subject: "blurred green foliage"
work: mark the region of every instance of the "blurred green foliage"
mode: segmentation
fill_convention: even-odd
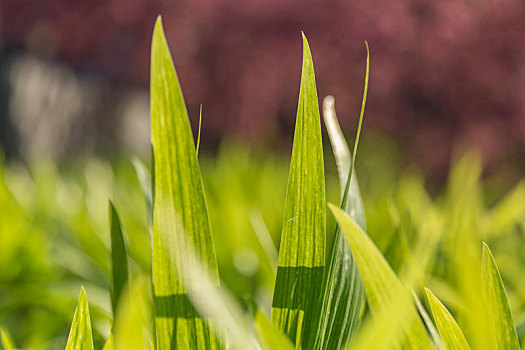
[[[85,286],[88,295],[96,348],[101,348],[111,329],[109,251],[110,237],[107,213],[107,199],[112,198],[118,210],[128,245],[131,275],[151,273],[150,228],[146,205],[132,162],[127,159],[106,160],[91,158],[58,165],[50,160],[40,159],[26,164],[0,162],[0,325],[8,331],[18,346],[37,349],[64,348],[81,284]],[[422,255],[429,260],[428,271],[412,274],[419,292],[427,285],[453,314],[473,347],[481,345],[473,343],[479,330],[470,310],[480,303],[481,240],[489,244],[502,276],[522,344],[525,318],[525,181],[496,191],[485,183],[498,183],[493,179],[481,180],[482,163],[475,154],[469,153],[455,161],[446,186],[430,195],[422,176],[415,170],[400,170],[400,165],[388,142],[378,136],[366,135],[358,168],[367,218],[368,233],[402,281],[408,261],[418,261]],[[248,310],[256,303],[269,309],[273,290],[275,262],[268,253],[268,246],[257,237],[261,230],[269,231],[275,247],[279,247],[288,169],[288,158],[262,151],[234,141],[224,141],[215,155],[201,154],[200,160],[221,279]],[[338,182],[332,159],[326,146],[327,202],[338,203]],[[440,238],[426,256],[421,254],[422,244],[432,234]],[[328,215],[329,227],[334,225],[333,217]],[[490,203],[485,199],[489,190]]]

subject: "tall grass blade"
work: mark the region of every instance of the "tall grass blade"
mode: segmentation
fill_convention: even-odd
[[[74,315],[68,339],[66,345],[66,350],[93,350],[93,343],[91,323],[88,303],[84,287],[82,286],[76,309]]]
[[[379,250],[357,223],[338,207],[328,204],[331,210],[344,233],[356,260],[364,285],[370,309],[373,315],[382,315],[382,311],[390,309],[393,303],[406,304],[403,318],[394,320],[394,322],[402,322],[400,329],[401,336],[398,343],[405,348],[416,349],[430,348],[431,344],[424,327],[414,306],[410,293],[397,277]]]
[[[325,260],[325,222],[326,218],[324,170],[319,110],[312,57],[306,38],[303,33],[303,61],[301,82],[294,140],[285,207],[285,212],[279,254],[277,274],[272,306],[272,321],[292,339],[296,346],[302,346],[303,340],[311,332],[316,310],[316,302],[321,291],[322,279]]]
[[[488,330],[488,337],[491,349],[519,349],[520,347],[508,300],[507,296],[500,274],[493,256],[488,246],[483,242],[482,267],[482,272],[481,276],[482,284],[482,294],[485,304],[487,312]]]
[[[202,260],[205,268],[209,270],[214,283],[218,284],[218,269],[210,229],[199,166],[197,161],[192,133],[182,93],[159,17],[155,25],[152,44],[151,69],[151,134],[154,168],[153,247],[153,280],[157,345],[159,349],[213,348],[217,347],[217,341],[205,321],[201,318],[188,300],[186,288],[176,272],[185,271],[182,252],[187,248],[177,239],[183,234],[187,236]],[[181,225],[177,223],[180,216]],[[178,265],[176,270],[172,264]]]
[[[470,350],[470,347],[461,329],[453,317],[443,304],[439,300],[430,290],[426,289],[426,292],[435,322],[446,349],[449,350]]]
[[[334,246],[326,269],[323,277],[323,291],[317,316],[317,331],[312,333],[309,343],[320,349],[341,348],[350,338],[357,328],[363,300],[364,291],[358,269],[346,240],[337,225],[334,237]],[[341,197],[341,205],[351,217],[359,223],[363,229],[366,229],[366,222],[363,205],[353,164],[355,160],[361,127],[363,119],[369,76],[369,54],[367,45],[367,60],[363,101],[353,155],[351,156],[348,145],[345,139],[338,122],[335,109],[335,99],[331,96],[326,97],[323,102],[323,116],[335,157],[339,177]]]
[[[111,274],[112,272],[111,298],[113,314],[115,317],[118,304],[123,293],[128,287],[128,280],[129,276],[128,267],[127,253],[123,235],[123,232],[119,218],[115,208],[111,200],[108,203],[108,211],[110,222],[111,244]]]

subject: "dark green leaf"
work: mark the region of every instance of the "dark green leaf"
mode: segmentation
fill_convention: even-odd
[[[112,282],[111,296],[112,306],[114,316],[116,315],[116,311],[122,294],[128,287],[128,266],[127,253],[120,221],[112,201],[108,201],[108,212],[110,221],[111,243],[111,260]]]

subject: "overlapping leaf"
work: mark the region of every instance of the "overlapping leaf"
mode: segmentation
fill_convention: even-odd
[[[260,341],[264,350],[293,350],[294,348],[293,344],[290,341],[281,331],[276,328],[273,324],[262,312],[258,310],[255,317],[255,325]]]
[[[210,229],[199,167],[196,156],[194,142],[182,93],[174,67],[160,19],[156,23],[153,36],[151,62],[151,138],[153,151],[154,173],[153,235],[153,279],[157,345],[159,349],[213,348],[217,347],[217,341],[206,321],[201,318],[189,301],[186,289],[177,273],[186,271],[181,254],[186,248],[178,239],[182,231],[194,246],[204,265],[209,271],[214,281],[218,284],[218,269]]]
[[[434,295],[430,290],[426,289],[426,292],[435,322],[444,344],[447,350],[454,350],[471,349],[467,342],[463,333],[453,317],[443,304]]]
[[[320,123],[320,118],[312,57],[307,40],[303,34],[303,63],[297,117],[285,208],[285,212],[280,247],[276,282],[272,306],[272,321],[282,330],[299,346],[311,332],[318,296],[321,290],[323,271],[325,260],[325,221],[326,217],[324,171]]]
[[[149,349],[151,339],[148,338],[152,335],[147,333],[150,311],[150,301],[148,297],[148,292],[150,285],[144,277],[139,277],[134,280],[130,287],[126,289],[122,296],[119,308],[116,317],[115,335],[113,341],[113,347],[115,350],[138,349]]]
[[[384,315],[384,311],[392,308],[394,304],[405,305],[401,311],[403,316],[402,320],[398,319],[392,320],[399,325],[399,337],[390,344],[412,349],[423,349],[430,348],[431,344],[424,327],[410,298],[410,293],[397,277],[379,250],[355,221],[339,208],[329,204],[331,210],[345,235],[356,260],[364,284],[369,306],[374,316]]]
[[[364,291],[358,269],[346,240],[337,225],[335,234],[334,245],[323,278],[323,287],[316,319],[317,325],[317,331],[311,333],[308,345],[321,349],[339,348],[346,344],[357,327],[363,300]],[[356,138],[352,157],[338,122],[335,110],[335,99],[329,95],[323,102],[323,116],[330,139],[336,162],[340,184],[341,200],[341,207],[366,230],[366,221],[354,165],[365,108],[369,77],[369,56],[367,47],[367,55],[364,93]]]

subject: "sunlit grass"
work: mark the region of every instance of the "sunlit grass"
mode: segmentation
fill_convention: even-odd
[[[153,158],[149,167],[136,159],[112,165],[94,159],[66,176],[51,162],[34,163],[28,172],[22,167],[0,168],[0,243],[0,324],[0,347],[88,349],[213,349],[217,348],[256,349],[432,348],[517,349],[524,319],[525,293],[523,281],[525,208],[522,201],[523,184],[490,208],[483,203],[480,160],[472,153],[458,160],[451,173],[446,193],[430,197],[420,176],[408,173],[397,182],[380,184],[383,192],[362,200],[358,183],[356,157],[368,86],[369,60],[367,56],[363,102],[352,154],[339,128],[333,99],[325,99],[323,113],[336,161],[338,182],[324,176],[331,159],[325,159],[312,53],[304,35],[301,81],[293,149],[286,186],[287,165],[278,157],[261,155],[242,147],[224,145],[214,161],[198,155],[182,94],[159,18],[153,35],[151,79],[151,118]],[[367,171],[370,177],[383,177],[381,164]],[[73,319],[68,334],[61,329]],[[73,305],[80,289],[76,312]],[[340,226],[332,227],[333,216]],[[424,303],[416,306],[415,297]],[[25,315],[27,324],[19,324]]]

